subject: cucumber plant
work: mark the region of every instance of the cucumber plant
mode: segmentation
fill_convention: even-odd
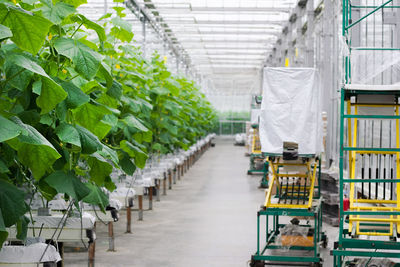
[[[8,235],[6,228],[15,225],[18,231],[18,239],[25,239],[30,218],[25,215],[30,211],[29,202],[34,194],[38,194],[46,201],[51,201],[59,192],[76,204],[81,201],[99,206],[103,211],[109,202],[102,188],[112,191],[116,186],[110,178],[113,168],[120,168],[130,176],[137,167],[144,168],[149,153],[167,153],[181,148],[186,149],[213,128],[216,117],[211,106],[193,82],[183,77],[176,77],[168,71],[163,60],[156,54],[149,60],[144,59],[138,47],[133,44],[132,26],[122,18],[126,15],[123,7],[115,7],[116,14],[107,14],[97,21],[91,21],[76,10],[86,0],[0,0],[0,245],[4,242]]]

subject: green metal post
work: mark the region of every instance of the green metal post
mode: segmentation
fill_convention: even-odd
[[[339,166],[340,170],[339,191],[340,200],[339,207],[339,217],[340,221],[339,226],[340,224],[339,235],[339,246],[341,245],[343,232],[344,215],[343,214],[343,179],[344,155],[343,151],[344,141],[344,119],[343,119],[345,107],[344,109],[344,97],[345,93],[344,89],[341,89],[341,95],[340,116],[340,151]]]
[[[394,1],[392,0],[388,0],[388,1],[377,7],[373,10],[357,20],[356,22],[352,23],[348,26],[347,27],[347,23],[345,29],[347,30],[351,28],[365,19],[371,15],[375,13],[381,9],[385,6]],[[351,14],[351,10],[350,8],[350,12],[347,12]]]
[[[258,213],[257,216],[257,250],[256,255],[259,255],[260,249],[260,213]]]

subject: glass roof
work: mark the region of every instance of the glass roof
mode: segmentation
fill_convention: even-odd
[[[240,91],[251,93],[245,81],[241,84],[240,80],[247,81],[251,76],[255,79],[259,77],[259,71],[282,31],[283,23],[287,21],[291,11],[298,0],[136,0],[140,7],[147,10],[150,15],[163,26],[172,42],[188,56],[192,68],[201,75],[212,79],[216,90],[225,90],[224,83],[220,83],[215,79],[229,79],[237,80],[235,84],[240,84],[246,88],[236,88]],[[227,69],[232,75],[220,76],[221,71],[226,73]],[[225,87],[230,87],[229,83],[225,83]],[[240,75],[245,71],[245,75]]]
[[[124,19],[131,22],[135,40],[142,48],[143,53],[150,57],[155,50],[163,57],[168,58],[167,64],[171,71],[188,75],[200,82],[205,93],[211,100],[213,96],[254,94],[260,92],[261,78],[261,70],[268,55],[272,50],[278,38],[282,32],[283,24],[288,21],[290,15],[298,0],[126,0],[125,5],[130,6],[137,6],[145,12],[156,26],[155,28],[146,24],[146,32],[144,37],[142,30],[142,23],[135,14],[128,12]],[[80,6],[79,11],[94,20],[109,12],[115,13],[112,7],[123,4],[107,0],[87,0],[88,4]],[[249,107],[250,103],[245,103]]]

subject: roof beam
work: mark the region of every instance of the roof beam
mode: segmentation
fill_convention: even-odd
[[[257,35],[259,36],[261,34],[267,36],[277,36],[281,34],[281,32],[277,31],[273,31],[269,32],[265,31],[258,31],[254,32],[248,31],[235,31],[237,32],[231,31],[203,31],[195,32],[197,31],[187,32],[179,32],[175,31],[174,33],[168,33],[169,35],[182,36],[196,36],[215,35]]]
[[[282,26],[285,21],[267,20],[215,20],[164,20],[166,21],[161,23],[162,25],[166,24],[167,25],[185,25],[189,24],[196,25],[262,25],[266,26],[271,25],[277,25]]]
[[[155,11],[164,12],[171,14],[193,13],[199,14],[204,13],[285,13],[289,14],[290,10],[289,8],[281,7],[258,7],[260,8],[254,7],[192,7],[192,8],[181,6],[173,7],[169,7],[163,6],[165,7],[159,7],[151,8],[147,7],[147,9]]]
[[[217,43],[225,44],[228,42],[230,42],[232,44],[241,43],[252,44],[257,43],[266,44],[270,42],[272,42],[275,40],[267,39],[260,39],[234,40],[203,40],[205,39],[199,40],[192,40],[189,39],[185,40],[181,40],[174,42],[176,43],[187,44],[194,43],[198,44],[199,42],[204,44]]]

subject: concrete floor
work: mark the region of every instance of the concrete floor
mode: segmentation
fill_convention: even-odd
[[[172,189],[167,191],[167,196],[162,196],[161,202],[154,202],[153,211],[145,211],[143,221],[137,221],[137,212],[133,212],[132,234],[125,234],[126,224],[125,213],[122,212],[120,220],[114,224],[116,252],[107,252],[108,247],[107,226],[97,223],[96,260],[96,266],[129,266],[152,267],[156,266],[169,267],[216,267],[229,266],[246,267],[251,256],[256,251],[256,214],[264,198],[264,190],[258,188],[260,175],[246,176],[249,158],[244,156],[245,151],[243,147],[233,146],[233,140],[218,138],[214,148],[210,148],[195,164]],[[87,252],[79,253],[65,253],[65,266],[87,266]],[[325,262],[324,266],[332,266],[332,260],[329,254],[329,248],[323,251]],[[336,232],[334,228],[324,226],[330,237],[329,245],[331,246]]]

